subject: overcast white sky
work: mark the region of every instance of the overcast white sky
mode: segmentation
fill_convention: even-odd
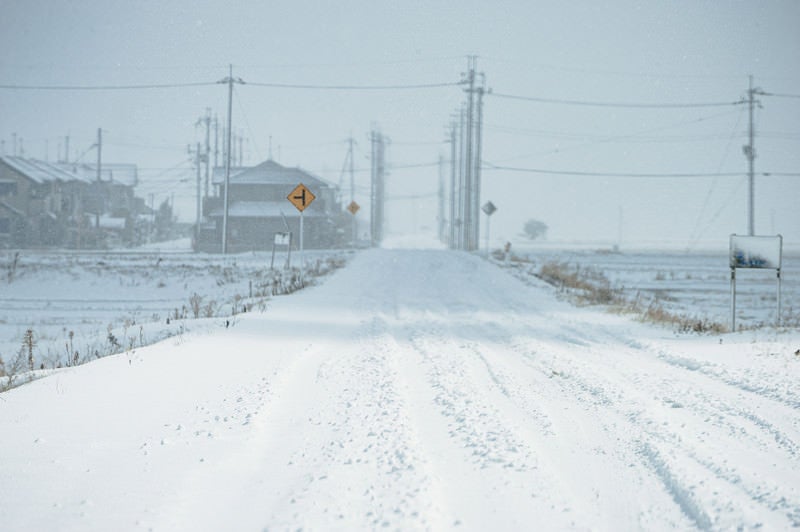
[[[252,83],[360,85],[458,82],[470,53],[478,56],[478,66],[494,93],[588,102],[659,103],[736,102],[746,94],[749,73],[765,92],[800,96],[800,1],[547,2],[513,1],[426,1],[252,2],[0,0],[0,85],[110,85],[209,82],[224,78],[232,62],[235,76]],[[522,101],[486,96],[483,158],[487,165],[607,174],[740,173],[734,177],[658,178],[606,177],[484,170],[482,201],[490,199],[500,208],[491,221],[493,238],[512,239],[529,217],[544,220],[550,227],[549,240],[617,240],[622,217],[622,242],[665,240],[696,247],[705,241],[725,243],[730,232],[746,233],[746,161],[740,148],[746,142],[747,106],[654,109],[601,107]],[[300,165],[338,184],[350,134],[357,140],[358,201],[367,204],[370,126],[376,123],[392,141],[389,147],[388,231],[404,232],[435,226],[438,166],[402,167],[436,162],[441,154],[450,155],[444,141],[446,125],[464,97],[459,87],[406,91],[293,90],[237,85],[233,126],[247,137],[246,160],[253,165],[267,158],[270,135],[275,159],[286,165]],[[195,123],[208,106],[224,119],[227,92],[223,84],[204,87],[115,91],[0,90],[0,136],[9,155],[13,133],[23,138],[26,156],[55,159],[66,134],[71,134],[71,155],[84,153],[94,141],[98,126],[104,129],[104,161],[136,163],[142,168],[140,194],[162,199],[174,193],[182,219],[194,219],[194,178],[185,147],[201,138]],[[800,98],[762,96],[757,116],[757,172],[786,172],[795,176],[758,176],[756,187],[756,233],[782,233],[788,242],[800,242]],[[417,201],[390,198],[410,195],[426,196]]]

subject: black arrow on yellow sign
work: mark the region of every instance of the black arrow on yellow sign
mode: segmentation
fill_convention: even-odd
[[[304,185],[301,182],[286,198],[301,212],[313,202],[316,196]]]

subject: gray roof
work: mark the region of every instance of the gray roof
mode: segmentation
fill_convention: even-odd
[[[53,164],[47,162],[13,156],[5,156],[0,159],[11,168],[35,182],[41,184],[56,182],[64,182],[77,181],[87,183],[91,181],[85,175],[70,172]]]
[[[19,173],[39,184],[55,182],[72,182],[93,183],[97,177],[96,166],[80,163],[54,163],[14,156],[3,156],[0,160]],[[101,172],[101,180],[113,182],[127,186],[136,186],[138,175],[137,166],[133,164],[119,164],[111,163],[102,165]]]
[[[138,169],[135,164],[117,163],[101,163],[101,180],[105,182],[111,182],[132,187],[138,185]],[[60,168],[75,175],[79,175],[85,180],[89,182],[94,182],[97,178],[97,174],[96,165],[84,163],[57,163]]]
[[[298,167],[292,168],[283,166],[272,160],[268,160],[253,167],[243,167],[231,168],[230,184],[262,184],[266,185],[275,184],[293,186],[302,183],[309,187],[330,188],[334,185]],[[214,167],[213,184],[220,185],[224,183],[225,167]]]

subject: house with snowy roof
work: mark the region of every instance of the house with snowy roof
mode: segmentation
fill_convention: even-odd
[[[300,212],[286,199],[296,186],[302,182],[317,198],[304,210],[304,246],[308,248],[329,248],[341,245],[343,232],[336,227],[342,211],[338,198],[338,187],[298,167],[285,167],[270,159],[252,167],[239,167],[231,169],[228,187],[228,252],[272,249],[275,233],[292,232],[295,244],[299,234]],[[203,210],[205,221],[200,228],[195,247],[198,251],[221,252],[224,200],[225,168],[215,168],[212,181],[216,195],[205,199]]]
[[[49,162],[15,156],[0,157],[0,247],[102,247],[110,233],[122,243],[130,233],[126,221],[134,214],[136,205],[133,190],[136,174],[136,165],[104,165],[99,181],[96,170],[87,165]]]

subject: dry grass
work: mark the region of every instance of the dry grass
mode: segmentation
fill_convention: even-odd
[[[694,316],[681,315],[668,311],[656,298],[644,305],[639,294],[633,299],[625,297],[623,287],[613,286],[607,277],[600,271],[594,268],[584,268],[573,266],[566,262],[550,261],[544,263],[534,275],[559,289],[559,291],[577,303],[587,305],[607,305],[616,312],[635,315],[638,319],[644,322],[669,325],[684,333],[710,333],[717,334],[727,332],[728,328],[723,324]]]

